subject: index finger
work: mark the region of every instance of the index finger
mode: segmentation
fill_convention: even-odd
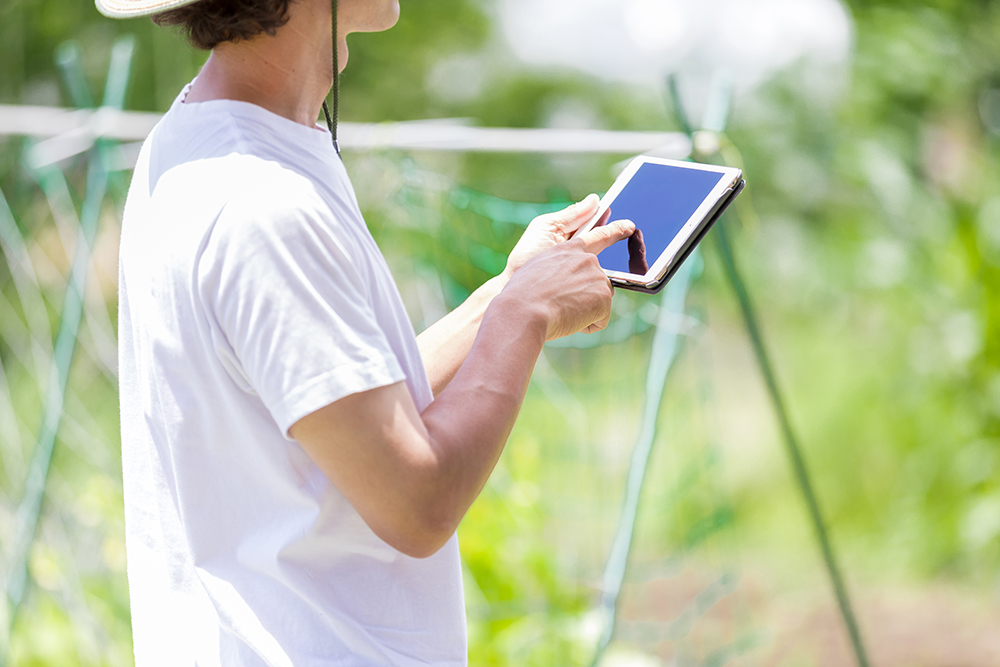
[[[596,255],[611,245],[632,235],[635,229],[634,223],[629,220],[618,220],[605,226],[597,227],[578,237],[585,251]]]

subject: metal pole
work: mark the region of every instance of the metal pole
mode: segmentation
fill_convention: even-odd
[[[600,607],[603,623],[603,631],[592,664],[596,667],[610,642],[615,629],[618,603],[625,576],[633,539],[641,494],[653,444],[657,437],[657,424],[668,374],[676,357],[679,346],[680,333],[670,326],[670,320],[683,312],[687,294],[697,260],[693,255],[684,264],[668,284],[659,305],[659,310],[645,386],[645,394],[640,433],[633,452],[626,485],[626,492],[619,524],[604,572]]]
[[[716,238],[727,274],[736,293],[751,342],[778,420],[784,443],[818,540],[824,561],[859,667],[868,667],[869,663],[859,627],[834,552],[820,507],[810,479],[803,454],[797,438],[791,426],[783,400],[768,356],[765,349],[756,314],[745,284],[736,266],[726,231],[725,219],[716,224]]]

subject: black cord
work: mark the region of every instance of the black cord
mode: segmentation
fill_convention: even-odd
[[[339,110],[339,51],[337,17],[338,0],[331,0],[332,24],[332,49],[333,83],[332,89],[333,103],[333,111],[331,112],[326,100],[324,100],[322,108],[326,122],[332,138],[332,142],[336,152],[340,156],[340,150],[337,135],[337,126]]]

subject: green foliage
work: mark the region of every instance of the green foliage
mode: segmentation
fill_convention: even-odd
[[[539,479],[539,442],[529,437],[512,438],[511,454],[499,465],[486,490],[467,515],[460,532],[463,560],[467,569],[466,592],[470,617],[470,654],[477,664],[492,665],[522,664],[527,665],[584,664],[589,656],[586,629],[588,595],[578,585],[562,576],[552,558],[551,546],[538,538],[545,533],[546,517],[540,506],[539,488],[531,480]]]
[[[349,37],[350,58],[341,80],[343,119],[370,122],[430,118],[450,115],[435,97],[427,82],[428,73],[435,62],[447,56],[475,52],[481,48],[488,34],[489,24],[481,8],[468,0],[442,0],[410,6],[404,3],[398,24],[389,32]]]
[[[771,83],[756,102],[760,115],[742,123],[738,113],[731,138],[742,149],[763,225],[745,238],[745,246],[774,266],[748,261],[762,290],[777,297],[767,301],[771,319],[788,325],[773,327],[779,362],[791,384],[794,408],[821,479],[822,495],[841,529],[895,576],[947,573],[979,577],[997,568],[999,521],[987,518],[1000,488],[1000,472],[993,461],[997,453],[995,394],[996,362],[995,273],[983,256],[993,244],[989,203],[997,196],[997,146],[980,119],[979,102],[993,76],[997,14],[991,5],[966,3],[918,9],[870,4],[858,10],[857,55],[843,102],[829,110],[802,99],[803,81],[793,72]],[[787,268],[777,266],[788,252],[802,257]],[[968,474],[968,460],[977,460],[977,474]],[[780,136],[760,140],[765,131]]]
[[[59,45],[70,39],[78,41],[82,49],[84,70],[93,91],[102,90],[111,46],[118,35],[131,34],[137,38],[137,52],[130,95],[125,108],[141,110],[163,110],[173,99],[182,86],[193,78],[206,55],[188,47],[178,35],[156,26],[147,18],[112,21],[100,15],[93,2],[67,2],[63,0],[7,0],[0,9],[0,102],[71,106],[60,90],[59,77],[53,65],[54,52]]]

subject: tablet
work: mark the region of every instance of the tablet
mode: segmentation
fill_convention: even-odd
[[[578,233],[614,220],[627,219],[635,222],[636,230],[632,236],[611,246],[600,253],[597,258],[614,286],[656,294],[662,288],[745,185],[740,169],[640,156],[628,165],[602,199],[596,214]]]

